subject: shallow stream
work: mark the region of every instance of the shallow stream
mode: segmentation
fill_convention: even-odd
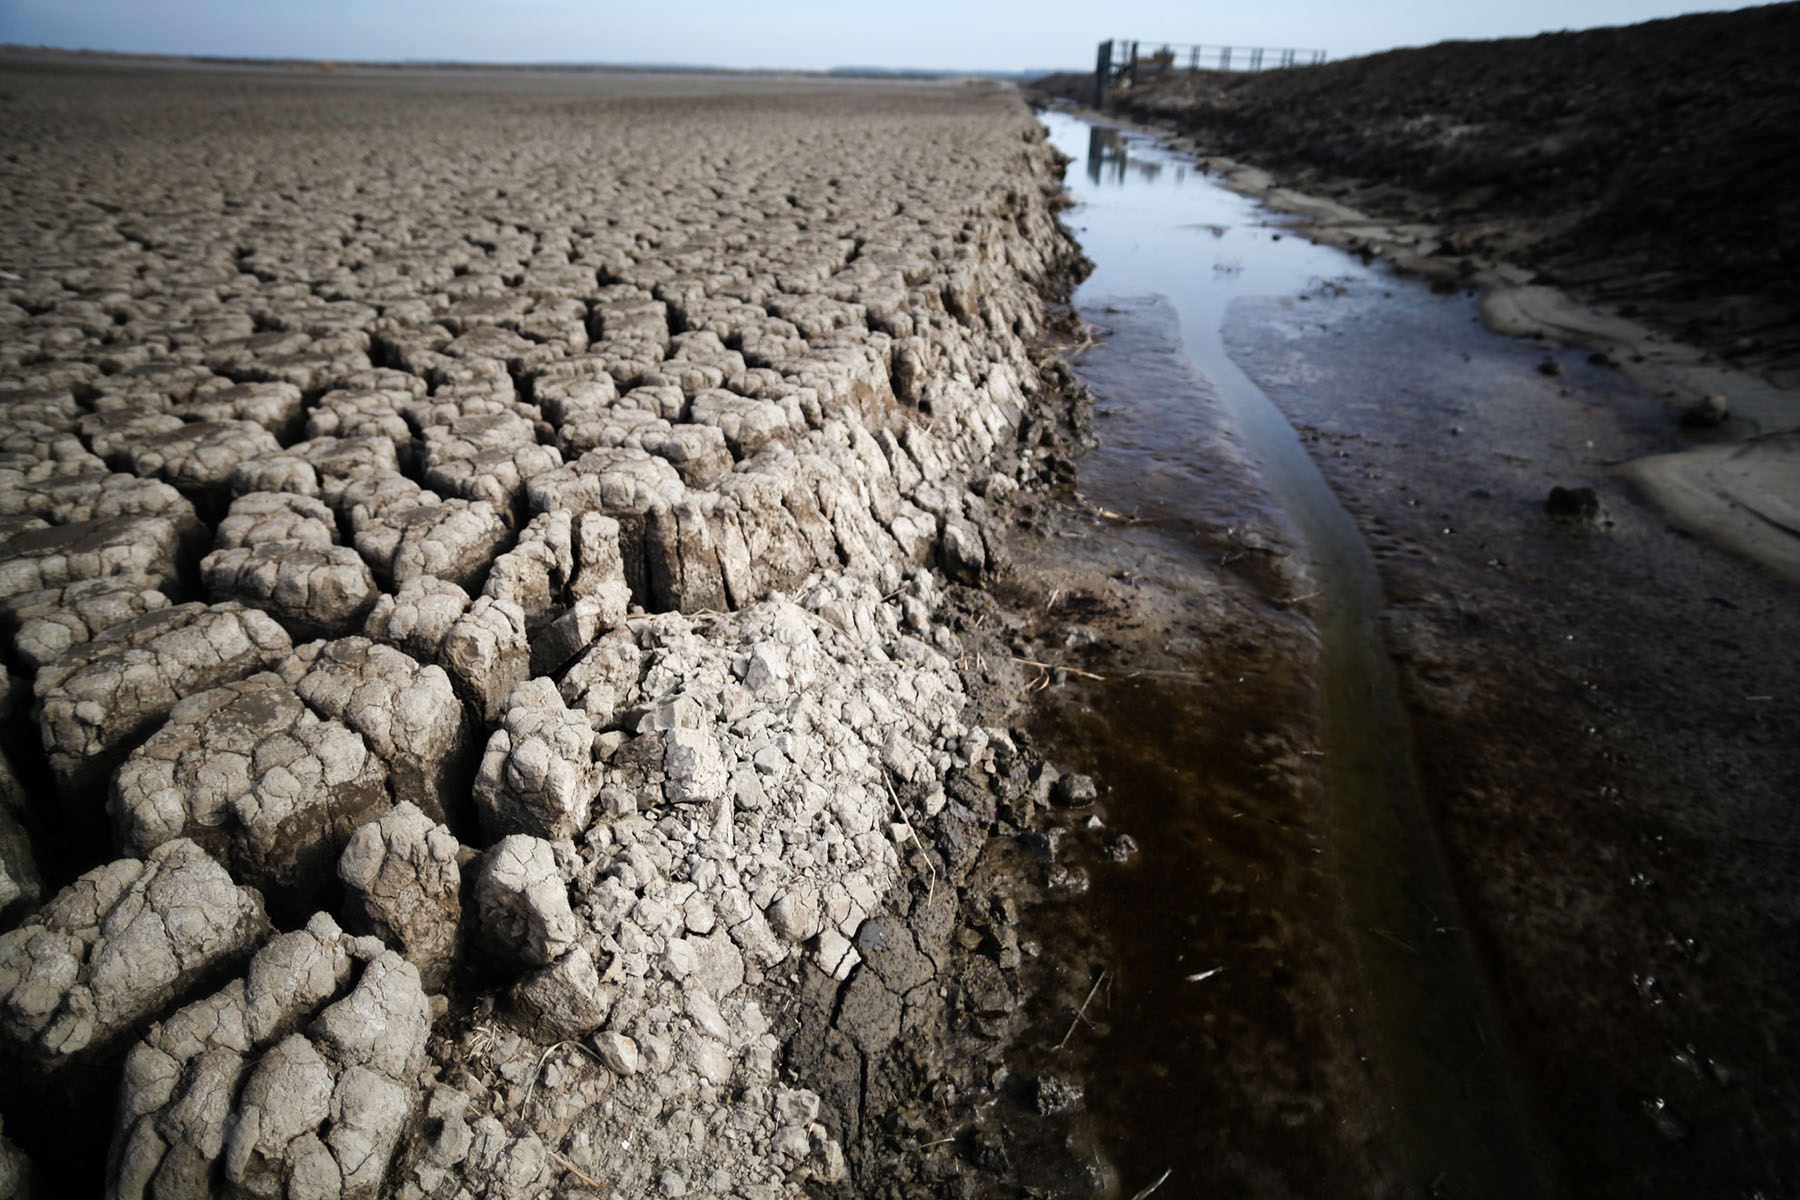
[[[1096,871],[1091,901],[1118,979],[1134,983],[1125,1009],[1116,1009],[1104,1068],[1089,1063],[1094,1114],[1124,1195],[1154,1181],[1163,1162],[1172,1195],[1251,1185],[1264,1194],[1335,1194],[1333,1157],[1314,1134],[1329,1125],[1366,1160],[1338,1184],[1427,1195],[1518,1197],[1548,1193],[1542,1154],[1477,955],[1465,929],[1413,771],[1407,723],[1380,630],[1381,589],[1369,548],[1280,411],[1230,359],[1220,332],[1236,298],[1317,295],[1376,274],[1351,256],[1316,245],[1150,138],[1053,112],[1043,115],[1053,143],[1073,160],[1065,180],[1078,205],[1065,218],[1096,267],[1074,298],[1102,341],[1073,365],[1096,392],[1098,449],[1080,462],[1080,491],[1089,507],[1131,518],[1119,534],[1158,556],[1165,582],[1191,565],[1196,609],[1215,587],[1221,524],[1230,518],[1208,479],[1222,424],[1292,532],[1304,568],[1267,582],[1269,606],[1304,615],[1317,639],[1314,677],[1284,688],[1238,679],[1243,704],[1315,706],[1318,745],[1291,747],[1295,771],[1275,782],[1231,766],[1231,746],[1279,724],[1208,693],[1203,705],[1178,689],[1090,686],[1077,716],[1053,719],[1052,736],[1079,738],[1083,760],[1114,788],[1107,820],[1144,842],[1144,863],[1128,871]],[[1259,832],[1228,850],[1218,830],[1249,813]],[[1223,942],[1234,930],[1279,930],[1235,949]],[[1277,594],[1298,578],[1306,592]]]

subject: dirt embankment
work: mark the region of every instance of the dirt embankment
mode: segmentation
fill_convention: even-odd
[[[1254,74],[1184,73],[1150,76],[1111,94],[1110,110],[1181,131],[1204,149],[1273,170],[1298,191],[1330,196],[1381,218],[1431,222],[1447,231],[1446,252],[1494,255],[1538,270],[1546,281],[1634,311],[1683,338],[1747,365],[1791,371],[1800,363],[1799,201],[1787,177],[1800,152],[1800,5],[1782,4],[1612,28],[1398,50],[1305,69]],[[1092,76],[1072,73],[1040,82],[1047,92],[1090,102]]]

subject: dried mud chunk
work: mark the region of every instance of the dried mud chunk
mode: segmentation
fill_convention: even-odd
[[[297,542],[267,542],[215,551],[201,561],[202,583],[214,600],[235,600],[273,615],[297,639],[333,636],[357,630],[379,595],[371,569],[352,548],[333,545],[321,547]]]
[[[321,720],[278,676],[267,672],[184,699],[171,710],[167,723],[129,756],[115,778],[110,805],[125,851],[141,855],[176,837],[190,838],[233,869],[234,875],[291,908],[319,893],[351,832],[389,808],[385,770],[358,734],[338,722]]]
[[[0,1195],[10,1200],[32,1200],[49,1195],[33,1162],[16,1145],[0,1131]]]
[[[611,409],[618,396],[617,386],[610,375],[602,372],[596,363],[594,374],[572,375],[561,374],[541,375],[534,381],[533,396],[546,419],[558,429],[574,420],[601,416]],[[567,371],[582,368],[582,360],[572,360],[563,364],[553,364],[551,369]]]
[[[554,470],[562,465],[563,458],[556,448],[532,443],[486,450],[474,455],[437,461],[426,467],[425,481],[431,487],[448,496],[488,503],[498,512],[515,520],[525,509],[525,481]]]
[[[688,488],[705,488],[715,483],[729,472],[733,465],[733,452],[722,429],[712,424],[690,424],[673,427],[666,432],[647,432],[639,437],[639,443],[647,452],[670,461]]]
[[[399,476],[400,466],[394,445],[389,439],[377,437],[318,437],[291,446],[287,453],[306,461],[318,476],[321,497],[330,502],[344,483],[358,478]]]
[[[508,694],[529,676],[530,650],[524,613],[516,604],[485,595],[476,599],[449,631],[440,650],[440,659],[460,694],[480,715],[483,721],[494,721],[500,717]]]
[[[0,604],[5,624],[17,624],[12,643],[21,660],[37,671],[74,646],[83,644],[107,629],[153,611],[169,607],[170,601],[162,592],[125,578],[105,578],[70,584],[65,587],[15,596]]]
[[[336,640],[299,646],[277,671],[314,710],[357,731],[386,766],[393,799],[412,803],[438,822],[463,809],[473,743],[463,709],[442,667],[421,665],[404,653],[359,636]]]
[[[360,437],[385,438],[393,443],[399,456],[404,458],[411,452],[413,432],[402,411],[416,398],[408,391],[338,389],[325,394],[306,414],[305,435],[309,440],[324,437],[356,438]]]
[[[278,438],[290,435],[299,428],[302,414],[302,393],[298,387],[286,382],[253,382],[196,390],[193,397],[178,407],[177,414],[189,420],[209,422],[253,422]]]
[[[741,460],[754,456],[771,442],[798,432],[790,427],[788,417],[780,405],[770,401],[753,399],[722,390],[709,390],[699,394],[692,400],[690,418],[694,423],[719,428],[734,457]]]
[[[469,590],[482,579],[507,537],[507,526],[490,503],[439,499],[434,493],[421,490],[413,500],[386,504],[377,512],[359,505],[352,513],[356,547],[381,579],[397,588],[413,580],[432,574]]]
[[[250,421],[184,423],[180,428],[144,436],[136,436],[118,451],[134,473],[159,478],[184,491],[191,492],[224,489],[238,464],[282,451],[271,432]]]
[[[426,576],[407,582],[396,594],[380,596],[364,622],[363,635],[373,640],[394,646],[422,661],[437,661],[447,635],[469,607],[470,597],[461,587],[433,576]]]
[[[686,488],[669,462],[638,449],[592,450],[573,463],[528,483],[532,510],[539,512],[564,510],[579,514],[596,513],[612,517],[619,525],[618,542],[625,579],[635,600],[649,607],[653,602],[646,547],[647,514],[679,504],[686,496]]]
[[[579,415],[562,423],[557,431],[557,447],[566,458],[574,458],[593,449],[628,447],[642,448],[645,437],[669,434],[673,427],[659,415],[641,409],[619,407]]]
[[[522,531],[514,548],[496,559],[484,587],[484,595],[511,602],[522,608],[528,629],[541,625],[553,609],[559,608],[576,571],[574,519],[567,511],[540,514]]]
[[[0,1034],[14,1050],[51,1068],[80,1057],[98,1057],[148,1019],[210,983],[248,955],[270,930],[259,894],[236,885],[225,870],[192,841],[176,840],[155,849],[145,860],[121,859],[89,871],[56,895],[25,924],[0,937]]]
[[[317,914],[303,930],[275,937],[252,959],[246,976],[153,1027],[126,1058],[109,1164],[109,1195],[138,1198],[225,1194],[236,1196],[378,1196],[399,1140],[416,1119],[430,1007],[412,966],[371,939],[348,938],[327,915]]]
[[[122,473],[109,473],[99,464],[95,470],[52,470],[28,482],[14,479],[14,485],[0,490],[0,512],[37,515],[55,524],[101,521],[124,517],[165,517],[185,532],[198,526],[192,504],[169,484]]]
[[[320,495],[320,483],[317,469],[301,455],[284,453],[241,464],[233,472],[229,480],[229,487],[234,496],[261,492],[295,494],[312,497]]]
[[[290,652],[292,643],[279,625],[264,613],[232,604],[210,606],[192,603],[154,611],[111,628],[84,645],[74,647],[38,673],[35,683],[40,730],[60,792],[67,798],[98,793],[129,747],[149,733],[181,699],[270,667]]]
[[[129,406],[100,410],[81,418],[80,430],[93,453],[117,469],[122,469],[125,458],[138,442],[160,435],[179,434],[188,424],[170,413],[146,411],[141,405],[133,403]]]
[[[674,610],[683,612],[724,611],[729,607],[722,570],[707,515],[696,499],[688,498],[670,507],[651,509],[647,515],[644,543],[651,608],[660,611]]]
[[[549,966],[573,947],[581,929],[569,905],[565,884],[558,871],[554,852],[548,840],[524,835],[511,835],[499,841],[481,859],[475,883],[480,932],[485,949],[497,961],[519,967]]]
[[[509,997],[514,1007],[527,1016],[537,1036],[556,1039],[580,1039],[592,1033],[605,1023],[614,1003],[611,986],[601,983],[596,965],[588,950],[577,944],[555,962],[523,977],[510,990]]]
[[[229,512],[216,529],[214,547],[220,550],[272,542],[289,542],[317,548],[329,547],[336,543],[337,524],[332,511],[314,496],[283,491],[259,491],[241,494],[231,503]]]
[[[366,824],[352,834],[337,865],[338,876],[346,890],[346,920],[352,929],[375,935],[415,965],[427,990],[439,989],[449,978],[461,915],[459,845],[455,835],[409,803],[401,803],[376,821]]]
[[[577,661],[564,673],[558,689],[568,705],[584,714],[596,730],[610,726],[640,681],[645,665],[643,651],[625,630],[616,630],[593,642]]]
[[[0,598],[59,588],[88,580],[113,579],[169,593],[179,591],[179,561],[183,531],[165,517],[124,517],[107,520],[81,522],[25,531],[0,544]]]
[[[474,787],[474,799],[484,832],[491,840],[517,832],[556,841],[573,838],[585,829],[598,782],[592,755],[593,729],[584,716],[567,708],[553,681],[541,678],[527,681],[512,690],[501,725],[490,738]]]
[[[42,897],[43,885],[31,839],[24,822],[28,803],[25,791],[8,759],[0,752],[0,927],[10,927],[16,919],[36,908]]]

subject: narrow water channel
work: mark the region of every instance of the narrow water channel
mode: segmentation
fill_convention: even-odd
[[[1286,598],[1311,621],[1318,640],[1318,677],[1311,682],[1320,735],[1314,755],[1322,777],[1322,873],[1331,900],[1320,908],[1294,904],[1298,919],[1336,924],[1306,936],[1346,946],[1353,966],[1338,983],[1349,995],[1311,997],[1311,1004],[1342,1008],[1344,1035],[1369,1052],[1377,1104],[1401,1151],[1401,1194],[1514,1197],[1550,1194],[1545,1160],[1472,939],[1466,931],[1413,773],[1407,723],[1380,631],[1382,597],[1375,564],[1354,522],[1328,487],[1286,419],[1227,355],[1221,335],[1228,304],[1240,296],[1309,296],[1373,272],[1351,256],[1317,246],[1147,137],[1053,112],[1043,115],[1053,143],[1073,160],[1065,181],[1078,206],[1065,218],[1096,267],[1074,298],[1077,309],[1115,340],[1130,342],[1135,322],[1173,319],[1187,363],[1225,415],[1271,498],[1296,531],[1313,594]],[[1107,389],[1141,394],[1120,437],[1109,442],[1109,423],[1097,422],[1102,448],[1081,464],[1081,489],[1089,504],[1117,513],[1162,512],[1165,529],[1217,521],[1217,507],[1203,496],[1204,470],[1185,489],[1170,487],[1169,461],[1208,455],[1182,405],[1115,358],[1090,381],[1105,406]],[[1206,763],[1170,762],[1167,771],[1182,783],[1158,801],[1182,810],[1168,820],[1206,820],[1208,806],[1241,802],[1209,787]],[[1144,720],[1142,699],[1095,690],[1096,721],[1065,731],[1101,741]],[[1279,1191],[1342,1195],[1326,1177],[1312,1188],[1289,1181]],[[1230,1110],[1188,1118],[1232,1123]],[[1141,954],[1180,954],[1180,948],[1145,945]],[[1115,1160],[1131,1161],[1135,1151],[1116,1147]]]

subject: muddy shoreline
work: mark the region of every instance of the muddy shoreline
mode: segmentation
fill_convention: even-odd
[[[1435,249],[1441,229],[1383,223],[1216,156],[1217,146],[1181,140],[1233,186],[1307,220],[1319,241],[1380,256],[1438,283],[1432,288],[1345,276],[1295,294],[1234,301],[1223,332],[1232,361],[1286,412],[1376,553],[1386,594],[1387,641],[1408,700],[1421,776],[1536,1097],[1537,1115],[1553,1138],[1559,1186],[1573,1195],[1781,1194],[1794,1177],[1800,1153],[1788,1133],[1796,1102],[1793,1022],[1782,1001],[1796,985],[1789,919],[1798,877],[1782,799],[1799,779],[1788,667],[1797,611],[1777,560],[1761,553],[1776,578],[1687,535],[1620,464],[1697,444],[1679,422],[1707,353],[1595,320],[1495,322],[1522,339],[1489,338],[1474,328],[1524,276]],[[1712,436],[1753,439],[1792,411],[1791,393],[1742,373],[1726,378],[1760,400],[1749,428]],[[1595,487],[1602,509],[1591,524],[1547,517],[1544,496],[1557,483]],[[1472,280],[1494,288],[1482,311],[1456,293]]]

